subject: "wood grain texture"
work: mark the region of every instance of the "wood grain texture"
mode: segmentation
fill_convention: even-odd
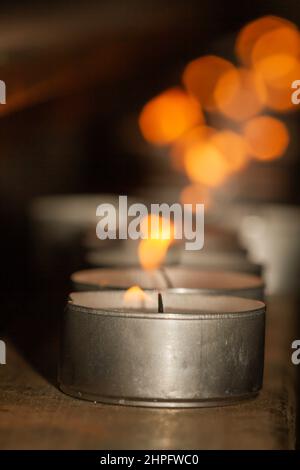
[[[8,337],[7,341],[7,364],[0,367],[0,449],[7,449],[205,449],[293,449],[295,445],[295,384],[294,377],[296,367],[291,365],[291,340],[296,339],[295,324],[297,306],[289,299],[270,299],[267,316],[266,360],[264,388],[258,398],[238,405],[219,408],[175,410],[147,409],[95,404],[74,399],[62,394],[47,376],[47,367],[39,369],[19,351]],[[43,358],[55,354],[56,348],[52,349],[47,342],[39,340],[35,343],[34,354]],[[55,340],[50,344],[58,344]]]

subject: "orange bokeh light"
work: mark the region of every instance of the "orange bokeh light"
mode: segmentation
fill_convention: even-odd
[[[171,88],[162,93],[151,100],[143,107],[139,119],[139,125],[142,133],[145,139],[150,142],[157,145],[165,145],[169,144],[178,138],[189,129],[199,123],[203,122],[204,118],[199,104],[197,100],[179,88]]]
[[[188,91],[198,99],[203,107],[208,110],[211,111],[215,110],[216,106],[214,95],[214,89],[219,78],[225,73],[233,69],[234,67],[230,62],[220,57],[212,55],[207,55],[194,60],[189,63],[184,70],[182,79],[184,84]]]
[[[270,83],[267,84],[267,99],[266,104],[269,108],[278,112],[282,112],[294,110],[294,112],[298,108],[292,103],[291,96],[292,91],[291,86],[292,82],[300,76],[300,61],[296,59],[294,66],[285,76],[275,79]]]
[[[249,154],[259,160],[272,160],[281,157],[287,149],[289,142],[289,134],[286,125],[278,119],[268,116],[259,116],[248,121],[244,127],[244,135],[248,148]]]
[[[300,69],[299,61],[300,47],[300,39],[299,32],[296,26],[288,20],[273,16],[266,16],[250,23],[243,29],[238,36],[236,44],[236,52],[242,62],[249,66],[253,66],[264,82],[266,87],[266,106],[274,110],[281,112],[293,109],[290,97],[291,93],[290,88],[292,81],[299,77]]]
[[[186,186],[181,192],[180,196],[180,200],[181,204],[192,204],[192,211],[195,212],[196,204],[204,204],[206,208],[210,207],[212,203],[211,190],[207,187],[203,185],[195,183],[193,183]]]
[[[242,170],[248,162],[247,153],[247,146],[245,140],[242,135],[230,130],[222,130],[224,131],[217,132],[211,139],[212,142],[225,158],[232,172]]]
[[[237,37],[235,48],[237,56],[244,65],[248,66],[252,66],[252,52],[254,47],[257,42],[264,34],[279,28],[285,27],[290,28],[295,28],[295,26],[289,21],[285,19],[270,15],[269,16],[265,16],[255,20],[249,23],[244,27],[242,28]]]
[[[187,174],[192,181],[196,183],[201,183],[210,187],[215,187],[223,183],[229,174],[230,170],[228,163],[221,152],[218,149],[209,139],[207,142],[198,142],[188,148],[185,154],[185,168]]]
[[[198,142],[206,142],[216,131],[212,127],[204,126],[198,126],[190,130],[173,143],[170,153],[172,160],[172,165],[174,169],[180,171],[184,171],[185,166],[184,161],[184,157],[186,152],[188,148]]]
[[[259,113],[262,109],[266,100],[266,89],[263,80],[259,74],[251,70],[243,68],[237,68],[225,73],[219,80],[216,86],[214,94],[219,111],[229,118],[236,121],[244,121]]]
[[[265,33],[256,43],[252,51],[252,62],[254,67],[261,75],[266,82],[271,84],[275,81],[279,81],[295,67],[300,50],[300,37],[297,29],[289,27],[283,27]]]

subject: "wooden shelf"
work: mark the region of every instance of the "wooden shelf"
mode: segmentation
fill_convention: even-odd
[[[7,449],[205,449],[293,449],[295,445],[296,388],[294,380],[295,368],[290,362],[291,342],[295,337],[295,322],[297,314],[297,306],[291,299],[273,298],[268,301],[265,378],[264,389],[257,399],[234,406],[219,408],[179,410],[165,410],[122,407],[97,404],[73,399],[63,394],[47,378],[47,366],[43,372],[38,372],[31,362],[26,360],[14,345],[7,339],[8,350],[7,365],[0,367],[0,449]],[[33,354],[50,358],[55,352],[45,341],[40,341],[40,345]],[[40,334],[35,330],[36,337]]]

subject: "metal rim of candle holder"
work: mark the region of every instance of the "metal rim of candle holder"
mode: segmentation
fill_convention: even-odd
[[[264,301],[265,297],[264,290],[265,292],[265,285],[263,282],[259,285],[254,287],[244,288],[228,289],[190,288],[186,288],[172,287],[160,289],[163,292],[169,292],[187,294],[210,295],[226,295],[239,297],[243,297],[251,299]],[[124,287],[109,285],[102,285],[83,283],[72,281],[73,288],[77,291],[98,291],[113,290],[120,291],[124,290]],[[151,291],[156,290],[151,288],[142,288],[146,291]]]
[[[103,309],[92,307],[79,306],[75,304],[74,305],[70,299],[71,310],[83,313],[82,314],[114,317],[118,317],[144,319],[168,320],[172,319],[177,320],[208,320],[229,319],[229,318],[236,319],[242,319],[247,317],[252,318],[260,314],[265,305],[262,301],[259,300],[255,301],[259,304],[256,309],[231,312],[223,312],[213,311],[209,312],[205,311],[194,312],[187,310],[187,313],[181,313],[174,311],[167,311],[160,313],[161,312],[152,311],[142,312],[118,309]],[[172,290],[165,290],[164,293],[176,293]],[[220,297],[226,297],[225,295]]]
[[[264,354],[265,305],[258,301],[255,309],[249,311],[194,313],[136,313],[78,306],[70,303],[65,311],[64,328],[59,377],[60,390],[71,396],[102,403],[148,407],[183,408],[220,406],[234,404],[256,396],[262,385]]]
[[[152,408],[168,408],[172,409],[189,408],[203,408],[235,405],[255,398],[258,396],[259,392],[254,392],[240,396],[237,396],[233,398],[229,397],[216,399],[202,399],[196,400],[192,399],[188,401],[186,400],[174,400],[170,401],[166,400],[157,400],[155,399],[151,400],[142,398],[138,400],[135,398],[131,398],[127,399],[94,395],[90,393],[85,393],[71,387],[60,384],[60,390],[64,393],[75,398],[102,404],[109,405]]]

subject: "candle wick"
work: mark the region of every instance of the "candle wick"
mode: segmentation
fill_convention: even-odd
[[[164,313],[164,309],[163,305],[162,294],[160,293],[158,293],[158,313]]]

